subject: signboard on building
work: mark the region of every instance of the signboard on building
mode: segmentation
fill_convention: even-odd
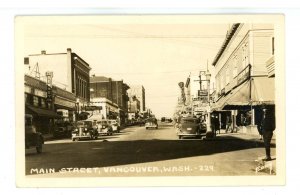
[[[75,106],[75,102],[73,102],[57,97],[55,97],[54,100],[55,100],[54,103],[58,105],[59,105],[73,109]]]
[[[102,110],[102,106],[85,106],[85,111],[89,111]]]
[[[46,97],[46,92],[38,89],[34,89],[34,95],[42,97]]]
[[[46,92],[47,94],[47,99],[46,97],[47,102],[52,102],[52,95],[53,97],[52,90],[52,84],[53,72],[48,72],[50,71],[46,72],[47,86]]]
[[[198,96],[201,96],[199,97],[204,96],[208,96],[208,91],[206,90],[198,90]]]
[[[237,76],[237,84],[240,84],[246,80],[250,78],[250,69],[251,65],[248,65],[247,67],[240,72]]]

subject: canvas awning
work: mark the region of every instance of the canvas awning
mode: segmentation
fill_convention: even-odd
[[[248,80],[242,84],[235,88],[230,91],[229,92],[226,96],[224,96],[220,99],[214,104],[212,106],[212,110],[218,111],[219,110],[229,110],[233,109],[246,108],[251,106],[255,106],[263,104],[274,104],[275,91],[275,87],[274,78],[262,77],[253,77],[249,80]],[[250,92],[251,89],[251,94]]]
[[[56,113],[55,112],[51,110],[45,109],[40,108],[31,106],[26,106],[26,109],[28,109],[30,113],[34,114],[41,117],[57,118],[61,118],[61,116]]]

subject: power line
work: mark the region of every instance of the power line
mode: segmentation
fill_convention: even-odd
[[[100,74],[96,73],[92,73],[97,75],[112,74],[121,74],[119,75],[123,74],[130,75],[135,75],[150,74],[163,74],[178,73],[193,71],[199,71],[199,69],[195,69],[191,70],[186,70],[170,71],[154,72],[139,72],[135,73],[121,72],[103,72]]]

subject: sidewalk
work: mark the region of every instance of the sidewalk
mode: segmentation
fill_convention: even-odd
[[[234,139],[234,138],[246,140],[253,141],[263,144],[263,139],[260,139],[260,136],[258,135],[249,134],[237,132],[231,133],[230,132],[226,133],[224,128],[221,130],[219,135],[218,133],[216,139]],[[264,161],[262,160],[266,157],[265,156],[261,156],[256,159],[258,160],[255,160],[257,164],[256,171],[259,172],[265,172],[269,174],[276,174],[276,155],[270,157],[273,159],[270,161]],[[271,144],[274,144],[276,148],[276,138],[273,137],[271,141]]]
[[[239,132],[240,131],[236,132],[232,132],[234,133],[228,132],[226,134],[225,129],[220,129],[220,135],[218,130],[217,133],[218,131],[217,136],[218,137],[226,138],[228,137],[232,137],[230,138],[235,137],[240,139],[251,140],[261,142],[263,143],[263,139],[262,138],[261,140],[259,135],[248,134]],[[276,144],[276,140],[275,136],[273,136],[271,142],[271,144]]]

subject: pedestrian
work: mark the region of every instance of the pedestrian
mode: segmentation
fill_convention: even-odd
[[[259,139],[262,140],[263,135],[262,128],[262,124],[263,110],[261,108],[257,108],[256,110],[255,108],[255,124],[256,122],[258,132],[260,137]]]
[[[270,145],[273,134],[273,130],[274,131],[276,127],[275,120],[275,107],[273,106],[268,106],[263,105],[262,109],[263,111],[261,124],[263,137],[264,144],[265,148],[266,156],[264,160],[267,161],[268,161],[272,160],[271,156],[271,152]]]
[[[229,130],[230,127],[231,131],[232,133],[232,126],[231,128],[232,122],[231,117],[229,114],[226,119],[226,128],[225,132],[226,134]]]

